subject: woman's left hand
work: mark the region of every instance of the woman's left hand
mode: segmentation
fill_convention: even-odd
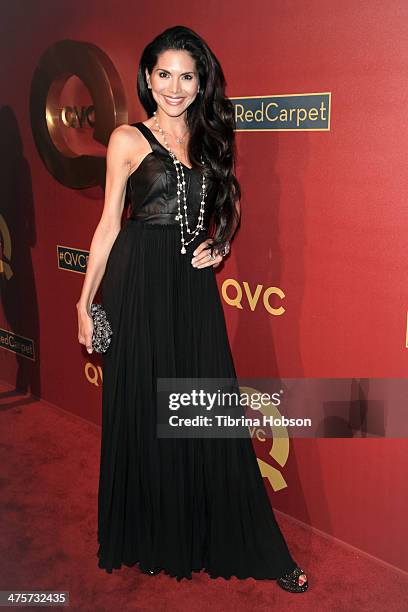
[[[213,259],[210,257],[211,253],[209,246],[212,242],[211,238],[204,241],[197,246],[193,253],[193,257],[191,261],[193,267],[202,268],[210,266],[217,267],[221,262],[223,258],[221,254],[216,254],[215,258]]]

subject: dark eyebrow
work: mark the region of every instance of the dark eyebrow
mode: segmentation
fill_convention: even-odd
[[[157,68],[156,71],[164,71],[169,73],[172,72],[166,69]],[[187,71],[189,72],[185,72],[181,73],[181,75],[190,74],[194,74],[194,71]]]

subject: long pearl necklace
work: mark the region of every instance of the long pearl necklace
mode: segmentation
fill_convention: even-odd
[[[176,169],[177,179],[177,193],[178,213],[175,218],[180,221],[181,237],[181,242],[182,246],[181,251],[182,255],[186,253],[186,246],[192,242],[201,229],[203,229],[204,212],[205,208],[206,186],[204,173],[202,177],[201,194],[200,211],[197,224],[195,230],[190,229],[188,224],[187,203],[183,166],[171,149],[166,140],[164,133],[157,120],[156,111],[153,112],[156,125],[159,131],[163,137],[164,143],[172,159]],[[183,222],[183,213],[187,233],[192,235],[191,239],[186,241],[184,237]],[[184,202],[182,215],[181,208],[180,192],[183,196]],[[204,166],[204,161],[201,155],[201,161]]]

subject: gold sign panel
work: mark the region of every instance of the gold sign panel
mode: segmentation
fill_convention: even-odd
[[[257,456],[258,463],[262,476],[268,479],[272,488],[275,492],[287,487],[287,484],[281,472],[275,465],[277,464],[284,468],[289,456],[289,435],[286,427],[282,426],[273,426],[272,430],[274,435],[265,441],[269,440],[270,446],[268,452],[268,461],[265,461]],[[278,418],[282,416],[276,406],[271,403],[262,405],[260,411],[266,416]],[[245,393],[250,397],[253,393],[258,394],[258,390],[251,387],[244,386],[240,386],[240,392]]]
[[[105,156],[82,155],[72,148],[65,136],[67,129],[63,109],[60,102],[61,93],[70,77],[76,76],[88,90],[94,108],[95,120],[93,139],[106,148],[111,133],[116,126],[128,122],[127,103],[124,88],[118,72],[109,57],[94,44],[63,39],[47,49],[40,59],[32,80],[30,96],[30,115],[33,137],[40,156],[51,175],[62,184],[70,188],[80,189],[104,184],[106,163]]]

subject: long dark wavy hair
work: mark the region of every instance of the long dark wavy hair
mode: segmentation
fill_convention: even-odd
[[[145,71],[151,74],[160,54],[167,50],[186,50],[194,58],[199,77],[200,90],[193,102],[187,107],[186,120],[190,136],[188,147],[188,156],[193,167],[202,168],[201,155],[204,159],[204,175],[215,180],[218,189],[213,218],[213,225],[208,236],[213,238],[212,246],[213,250],[232,237],[240,221],[240,209],[241,189],[235,174],[236,155],[235,134],[235,121],[232,102],[225,96],[226,81],[219,61],[204,40],[196,33],[188,27],[178,25],[164,30],[147,45],[142,53],[137,76],[137,90],[139,98],[149,118],[158,107],[147,85]]]

